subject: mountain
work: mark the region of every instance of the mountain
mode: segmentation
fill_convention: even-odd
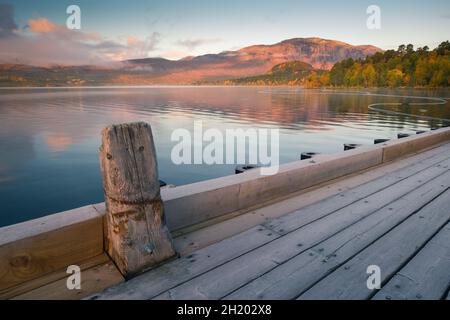
[[[295,61],[279,64],[272,68],[270,72],[262,75],[215,82],[211,84],[232,85],[293,85],[307,87],[351,87],[355,88],[390,87],[412,87],[445,88],[450,87],[450,41],[444,41],[434,50],[424,47],[415,49],[412,44],[400,45],[398,50],[390,50],[376,53],[363,59],[356,60],[349,58],[335,64],[330,71],[326,70],[316,69],[304,62]]]
[[[258,45],[246,47],[236,51],[227,51],[217,54],[210,54],[174,61],[158,58],[139,59],[126,61],[128,68],[149,68],[156,79],[163,83],[192,83],[198,81],[214,81],[259,75],[265,73],[274,66],[283,63],[293,61],[300,61],[308,63],[317,69],[330,70],[335,63],[348,58],[359,59],[383,51],[375,46],[354,46],[343,42],[318,38],[294,38],[271,45]]]
[[[236,51],[227,51],[216,54],[209,54],[193,57],[188,57],[175,61],[162,58],[148,58],[123,61],[120,67],[109,68],[90,66],[63,66],[39,67],[20,65],[0,65],[0,86],[73,85],[99,85],[140,84],[144,85],[157,84],[190,84],[248,77],[264,74],[271,70],[275,65],[293,61],[300,61],[309,64],[314,68],[324,70],[330,70],[335,63],[348,58],[359,59],[383,50],[373,46],[355,46],[338,41],[315,38],[296,38],[287,40],[271,45],[257,45],[246,47]]]

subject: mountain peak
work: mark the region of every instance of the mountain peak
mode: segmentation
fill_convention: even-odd
[[[112,82],[125,83],[166,84],[187,84],[225,80],[256,76],[274,71],[273,67],[285,63],[296,61],[295,65],[289,66],[305,68],[311,67],[322,70],[330,70],[335,63],[348,58],[361,59],[383,50],[369,45],[356,46],[340,41],[316,38],[292,38],[274,44],[249,46],[235,51],[226,51],[216,54],[206,54],[199,56],[187,57],[177,60],[171,60],[159,57],[127,60],[118,68],[112,70],[108,75],[106,70],[103,76],[109,78],[114,77]],[[18,67],[26,74],[26,69],[32,70],[30,66]],[[73,71],[70,66],[65,66],[64,71]],[[96,68],[90,68],[89,72],[94,73]],[[39,69],[39,73],[48,71]]]
[[[344,42],[313,37],[314,38],[292,38],[274,44],[249,46],[235,51],[226,51],[216,54],[209,54],[172,61],[165,60],[162,64],[153,59],[137,59],[132,61],[133,64],[151,64],[152,68],[157,75],[160,82],[181,83],[190,83],[198,81],[213,81],[258,75],[270,71],[273,66],[290,61],[301,61],[309,64],[317,69],[330,70],[335,63],[348,58],[359,59],[383,50],[372,46],[355,46]]]

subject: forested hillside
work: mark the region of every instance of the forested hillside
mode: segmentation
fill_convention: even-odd
[[[217,82],[218,84],[231,85],[292,85],[313,86],[329,81],[325,78],[327,72],[323,70],[314,69],[310,64],[299,61],[292,61],[290,62],[282,63],[275,66],[267,73],[262,75],[242,78]]]
[[[442,42],[436,49],[430,51],[428,47],[414,49],[413,45],[402,45],[396,50],[391,50],[376,53],[363,59],[355,59],[349,58],[335,64],[330,71],[315,69],[310,65],[300,61],[294,61],[280,64],[276,66],[269,72],[263,75],[217,82],[218,84],[235,85],[298,85],[306,87],[434,87],[448,87],[450,82],[450,41]]]
[[[389,50],[382,53],[377,53],[364,59],[357,60],[351,59],[347,59],[335,64],[331,70],[329,76],[330,83],[324,83],[321,85],[326,85],[352,87],[399,87],[403,86],[412,87],[445,87],[449,86],[450,80],[450,41],[442,42],[436,49],[430,51],[428,47],[419,48],[415,51],[413,45],[403,45],[399,46],[398,50]]]

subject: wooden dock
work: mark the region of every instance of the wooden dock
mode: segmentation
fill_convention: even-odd
[[[375,169],[322,187],[311,193],[326,193],[326,198],[303,207],[306,198],[315,196],[305,193],[287,200],[281,205],[273,204],[272,208],[282,210],[288,207],[291,212],[274,219],[270,219],[250,229],[198,250],[94,296],[93,299],[403,299],[441,299],[447,296],[450,284],[450,143],[404,160],[404,165],[400,167],[396,163]],[[371,265],[379,265],[381,272],[382,290],[368,290],[366,283],[368,275],[365,270]],[[238,217],[210,229],[230,228],[242,218]],[[264,208],[251,213],[258,216],[269,209]],[[208,234],[207,230],[198,230],[198,237],[201,233]]]
[[[442,129],[435,132],[348,152],[337,158],[320,158],[308,164],[289,165],[280,175],[286,174],[291,184],[292,192],[282,196],[283,190],[277,194],[280,187],[271,190],[276,196],[263,201],[269,187],[277,184],[279,177],[268,178],[266,189],[258,188],[257,194],[246,195],[246,208],[208,216],[191,224],[179,225],[174,221],[177,213],[183,221],[185,212],[198,208],[196,199],[206,194],[209,199],[232,185],[221,180],[208,192],[203,190],[204,184],[190,186],[192,194],[177,188],[161,191],[172,239],[167,250],[176,252],[178,256],[151,263],[141,274],[128,277],[126,268],[112,261],[107,249],[101,246],[102,240],[93,240],[78,251],[85,253],[89,249],[95,248],[88,257],[81,254],[74,260],[93,261],[81,269],[88,270],[85,288],[77,293],[67,291],[62,267],[69,263],[66,258],[59,264],[29,276],[24,271],[31,263],[12,259],[23,247],[29,236],[13,241],[5,239],[21,226],[10,226],[5,234],[0,233],[0,256],[9,258],[3,261],[16,261],[25,275],[17,280],[17,270],[7,265],[0,275],[0,297],[21,299],[66,298],[111,299],[383,299],[450,299],[450,129]],[[84,221],[90,221],[91,229],[84,228],[85,222],[73,222],[71,226],[83,227],[87,237],[94,238],[108,213],[102,203],[83,210],[96,210]],[[368,288],[369,266],[379,267],[381,284],[380,289]],[[255,185],[255,173],[249,172],[232,178],[234,183]],[[295,182],[305,176],[315,180],[298,189]],[[144,260],[131,257],[134,270]],[[47,236],[38,242],[26,245],[44,247]],[[184,211],[175,205],[181,197],[184,201]],[[316,168],[325,170],[326,174],[314,174]],[[352,164],[353,169],[347,172],[343,169]],[[62,255],[50,255],[50,261]],[[211,206],[205,201],[205,207],[212,211]],[[77,254],[77,243],[71,254]],[[240,189],[239,196],[247,189]]]

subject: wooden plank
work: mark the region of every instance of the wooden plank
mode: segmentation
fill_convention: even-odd
[[[228,244],[230,240],[226,240],[211,247],[205,248],[208,256],[212,256],[212,259],[196,259],[195,264],[187,263],[193,271],[185,272],[185,267],[180,267],[186,263],[185,259],[172,262],[138,277],[109,291],[102,294],[100,298],[119,298],[147,299],[184,281],[191,279],[199,274],[208,270],[237,256],[236,249],[241,249],[243,243],[256,244],[246,248],[248,251],[262,245],[272,239],[267,239],[263,237],[262,242],[255,242],[255,239],[259,239],[259,232],[253,231],[261,229],[259,226],[249,231],[231,239],[233,245]],[[434,167],[421,173],[424,179],[427,174],[430,174],[429,171],[434,172],[433,178],[448,169],[440,167]],[[409,181],[404,185],[408,185],[408,189],[402,192],[402,187],[397,187],[393,188],[396,192],[389,192],[390,196],[400,195],[410,190],[411,186]],[[351,222],[357,215],[350,211],[348,215]],[[220,259],[216,258],[214,252],[220,252],[225,254]],[[165,268],[171,269],[170,278],[166,274]],[[196,253],[205,256],[202,250]],[[244,254],[246,251],[239,250],[239,254]],[[417,169],[423,170],[424,166]],[[277,233],[272,233],[272,238]],[[423,182],[417,182],[420,186]],[[208,264],[204,265],[207,260]],[[158,283],[162,281],[162,285]]]
[[[128,281],[96,294],[89,298],[96,299],[148,299],[157,295],[164,291],[211,269],[275,239],[280,236],[261,226],[257,226],[247,231],[197,251],[192,254],[173,261],[138,276]]]
[[[449,174],[441,177],[406,195],[394,203],[392,203],[373,214],[361,220],[313,247],[309,250],[305,251],[248,283],[226,297],[228,299],[291,299],[295,298],[340,265],[373,242],[393,227],[408,218],[416,210],[422,205],[416,200],[426,203],[443,191],[445,187],[438,186],[434,183],[446,183],[446,187],[450,185]]]
[[[212,270],[192,280],[174,288],[157,297],[159,299],[219,299],[247,283],[276,268],[281,264],[305,251],[310,247],[330,237],[334,234],[372,213],[362,209],[359,205],[353,210],[343,210],[316,221],[305,227],[301,228],[227,263]],[[410,193],[416,186],[412,187],[411,183],[400,188],[387,189],[383,191],[386,195],[394,193],[407,193],[405,202],[412,207],[411,199],[419,197],[430,197],[433,193],[442,192],[442,190],[434,191],[432,184],[426,184]],[[445,176],[436,172],[438,181],[449,184],[449,175]],[[389,215],[397,213],[386,208],[383,215],[379,214],[381,221]],[[287,275],[283,273],[277,282]],[[353,238],[355,234],[351,233],[347,235]],[[349,239],[342,239],[341,242],[347,241]],[[243,295],[239,298],[244,298],[248,295]],[[379,204],[380,208],[385,204]],[[400,207],[398,210],[405,210]],[[381,222],[376,219],[376,223]],[[258,294],[256,298],[260,298]]]
[[[1,292],[25,282],[38,278],[78,262],[100,255],[103,251],[103,219],[92,206],[88,206],[66,212],[0,229],[0,288]]]
[[[383,150],[383,162],[389,161],[396,160],[407,154],[416,153],[429,148],[434,145],[441,143],[446,142],[450,139],[450,128],[443,128],[437,131],[432,131],[419,135],[412,136],[404,139],[391,141],[387,143]]]
[[[59,270],[35,279],[25,282],[13,287],[1,290],[0,291],[0,300],[10,299],[16,296],[20,295],[38,288],[56,281],[67,277],[66,268]],[[90,268],[94,267],[98,265],[104,264],[110,261],[109,257],[104,253],[97,256],[81,262],[79,265],[82,270],[86,270]]]
[[[99,155],[102,174],[106,208],[105,230],[106,235],[105,248],[123,274],[127,276],[133,275],[172,257],[175,256],[171,235],[167,227],[160,192],[156,154],[151,128],[146,122],[133,123],[109,126],[102,131],[102,143]]]
[[[120,299],[126,297],[133,299],[146,299],[151,298],[163,291],[189,280],[211,269],[237,257],[272,240],[277,237],[273,232],[270,239],[264,239],[264,235],[261,242],[255,242],[260,236],[252,230],[261,229],[257,227],[243,233],[205,248],[196,252],[199,256],[195,260],[188,263],[190,256],[176,261],[171,262],[148,272],[116,287],[107,290],[98,296],[99,299]],[[299,243],[294,237],[293,239],[296,248]],[[348,213],[346,217],[350,220],[353,214]],[[221,258],[216,258],[217,253],[221,255]],[[314,229],[310,234],[315,235]],[[436,175],[440,174],[444,171],[439,171]],[[165,269],[171,270],[169,274]],[[327,234],[326,229],[322,234]],[[245,246],[248,244],[254,244],[251,246]],[[189,267],[183,267],[184,263]],[[265,232],[268,230],[261,228]],[[299,246],[298,250],[303,250]],[[204,259],[205,256],[210,259]]]
[[[411,180],[415,180],[423,182],[427,181],[427,179],[435,177],[434,172],[442,172],[447,170],[450,165],[448,161],[449,155],[445,153],[436,156],[434,160],[426,161],[411,166],[387,175],[373,181],[364,184],[356,188],[341,193],[317,203],[315,203],[306,208],[304,208],[268,222],[264,225],[270,229],[282,234],[293,230],[323,215],[326,215],[334,211],[337,203],[341,209],[352,204],[362,199],[369,198],[365,200],[377,205],[376,204],[389,202],[396,193],[388,193],[387,195],[379,192],[384,190],[389,187],[394,190],[403,185],[409,184]]]
[[[82,207],[58,213],[49,215],[39,218],[0,228],[0,246],[6,245],[13,242],[20,241],[24,239],[50,232],[73,225],[81,224],[89,220],[98,219],[101,221],[103,214],[97,212],[92,205]]]
[[[450,284],[450,222],[433,237],[419,253],[404,267],[394,275],[394,277],[377,292],[373,299],[378,300],[398,300],[402,299],[415,300],[437,300],[444,297]]]
[[[81,272],[81,289],[68,290],[66,283],[67,278],[61,279],[20,295],[15,297],[14,300],[78,300],[109,287],[124,281],[123,277],[112,261],[95,266]]]
[[[368,276],[366,272],[368,266],[375,265],[381,269],[381,282],[384,283],[394,275],[396,271],[428,241],[441,227],[447,223],[450,217],[450,189],[431,202],[411,217],[341,266],[335,271],[315,285],[300,297],[300,299],[313,299],[317,298],[324,299],[369,299],[375,292],[368,288],[366,282]]]
[[[259,172],[242,177],[242,175],[226,177],[175,188],[163,194],[166,208],[168,226],[172,230],[177,230],[193,227],[199,224],[203,224],[237,211],[244,210],[278,198],[290,193],[314,186],[321,182],[329,181],[333,178],[341,177],[347,174],[355,173],[357,168],[363,170],[381,164],[382,147],[367,146],[346,154],[322,155],[316,159],[316,164],[311,164],[307,162],[297,162],[281,166],[279,174],[268,178],[259,178]],[[429,147],[436,147],[436,145],[429,145]],[[255,201],[256,197],[260,201]]]
[[[178,212],[176,216],[168,218],[168,225],[175,230],[185,228],[239,210],[243,210],[266,201],[274,200],[281,196],[308,188],[318,184],[381,164],[382,158],[382,148],[370,146],[356,150],[352,152],[323,155],[317,156],[314,163],[302,161],[298,161],[280,165],[276,175],[261,175],[260,170],[251,170],[243,174],[224,177],[209,181],[200,182],[171,189],[170,193],[172,196],[165,205],[168,210]],[[269,168],[260,168],[264,170]]]
[[[231,215],[222,217],[222,221],[211,221],[205,226],[198,230],[190,230],[188,234],[183,234],[188,231],[183,231],[181,236],[174,238],[174,245],[178,253],[182,255],[186,255],[195,251],[249,229],[257,225],[267,222],[298,210],[319,201],[326,201],[325,199],[339,194],[337,201],[345,200],[348,202],[354,194],[354,189],[346,195],[340,196],[343,192],[357,187],[362,186],[370,181],[378,179],[382,180],[390,179],[385,186],[380,185],[381,189],[388,185],[389,181],[398,181],[414,174],[449,157],[450,143],[409,158],[372,169],[347,177],[339,179],[331,183],[326,183],[290,196],[284,199],[279,199],[275,202],[243,213],[238,212]],[[370,194],[377,190],[369,190]],[[355,202],[360,198],[353,198]],[[356,194],[361,196],[365,193]],[[330,202],[334,203],[335,198]]]

